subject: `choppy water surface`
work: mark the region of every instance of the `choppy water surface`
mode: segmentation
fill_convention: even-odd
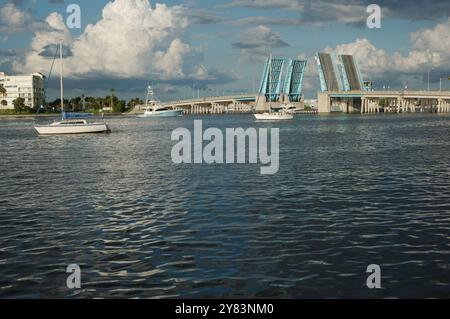
[[[246,297],[298,298],[369,297],[450,297],[450,117],[434,115],[386,116],[365,116],[298,117],[295,121],[275,124],[255,123],[251,116],[227,116],[203,117],[204,127],[279,127],[281,138],[281,169],[276,176],[260,176],[260,165],[174,165],[171,161],[171,132],[178,127],[193,128],[193,117],[155,121],[130,118],[109,119],[114,134],[106,135],[62,137],[36,137],[30,120],[0,120],[0,297],[52,298],[133,297],[149,298]],[[67,290],[65,268],[70,264],[80,264],[82,271],[82,290]],[[382,290],[366,289],[366,268],[370,263],[382,266]]]

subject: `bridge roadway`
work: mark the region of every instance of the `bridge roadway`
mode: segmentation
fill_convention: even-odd
[[[249,113],[254,111],[257,98],[255,95],[237,95],[235,96],[226,96],[208,97],[197,99],[180,100],[168,102],[163,102],[162,106],[175,109],[183,110],[184,114],[217,114],[240,113]],[[144,113],[145,105],[137,105],[131,113],[137,114]]]
[[[366,114],[384,112],[398,113],[415,112],[450,112],[450,91],[408,91],[338,91],[318,93],[318,112],[324,114],[335,112],[354,113]],[[184,114],[218,114],[241,113],[249,113],[255,110],[261,111],[260,105],[255,104],[262,104],[262,110],[268,109],[263,97],[258,98],[256,95],[245,95],[206,97],[198,99],[181,100],[168,102],[163,103],[163,106],[176,109],[183,110]],[[134,113],[142,113],[145,106],[139,106],[135,108]]]
[[[319,113],[345,112],[348,113],[359,113],[363,114],[385,112],[400,113],[413,112],[436,112],[441,113],[446,112],[450,112],[450,91],[408,91],[351,91],[347,92],[339,91],[318,93],[318,103]]]

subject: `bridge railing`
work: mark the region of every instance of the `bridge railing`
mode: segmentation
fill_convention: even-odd
[[[251,99],[255,98],[256,100],[256,95],[233,95],[229,96],[215,96],[205,97],[198,99],[192,99],[180,100],[161,103],[166,106],[171,105],[187,104],[206,103],[220,102],[227,101],[231,101],[243,99]]]
[[[417,90],[394,90],[396,91],[388,90],[378,90],[374,91],[328,91],[323,93],[334,94],[368,94],[366,95],[375,94],[397,94],[395,95],[404,94],[414,94],[435,95],[444,95],[446,96],[450,94],[450,91],[439,91]]]

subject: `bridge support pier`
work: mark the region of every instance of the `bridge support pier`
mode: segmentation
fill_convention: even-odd
[[[366,111],[367,100],[366,98],[362,98],[361,103],[361,114],[364,114]]]
[[[446,113],[449,112],[449,104],[447,100],[445,99],[439,99],[438,102],[438,112],[442,113]]]

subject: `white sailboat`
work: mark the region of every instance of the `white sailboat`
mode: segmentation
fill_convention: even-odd
[[[269,112],[267,112],[260,114],[254,114],[256,120],[261,121],[274,121],[291,120],[294,118],[293,117],[290,113],[285,110],[285,107],[281,106],[277,107],[272,107],[272,54],[270,54],[269,59],[269,80],[268,78],[269,84],[268,82],[269,88]]]
[[[148,87],[147,93],[145,113],[139,117],[143,118],[166,117],[179,117],[183,115],[183,110],[177,110],[170,108],[164,107],[159,100],[155,95],[153,89],[150,84]]]
[[[73,120],[66,119],[66,115],[64,111],[64,105],[63,82],[63,62],[62,45],[62,41],[60,41],[59,49],[60,53],[60,63],[61,61],[60,71],[61,102],[62,120],[48,125],[35,125],[34,127],[38,134],[43,135],[52,135],[75,134],[102,133],[106,133],[110,131],[108,125],[104,122],[100,122],[90,123],[86,120],[81,119]]]

